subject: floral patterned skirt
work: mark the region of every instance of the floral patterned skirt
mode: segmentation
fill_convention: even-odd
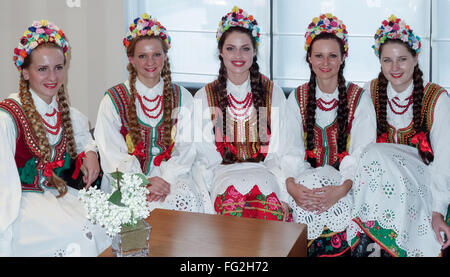
[[[307,251],[309,257],[343,257],[350,256],[350,247],[347,241],[346,235],[346,231],[338,232],[333,232],[325,226],[322,233],[318,238],[312,240],[308,240],[308,246]]]
[[[353,238],[351,242],[351,253],[352,257],[403,257],[407,256],[406,251],[400,248],[395,241],[397,235],[395,231],[381,227],[378,221],[372,221],[362,222],[360,218],[357,218],[353,220],[360,228],[364,232],[359,232],[356,237]],[[450,227],[450,206],[449,204],[445,221]],[[442,257],[448,257],[449,248],[442,252]]]
[[[214,207],[217,214],[224,215],[241,217],[256,218],[270,220],[283,221],[285,213],[281,204],[281,203],[275,193],[271,193],[267,196],[262,193],[257,185],[253,186],[250,192],[244,195],[237,191],[235,187],[231,184],[223,194],[218,195],[215,200]],[[290,211],[285,220],[292,223],[292,215]]]
[[[351,240],[352,256],[357,257],[406,257],[407,255],[405,250],[398,246],[396,239],[397,235],[395,231],[381,227],[378,221],[372,221],[362,222],[360,218],[355,218],[353,221],[357,224],[363,232],[358,232],[356,237]]]

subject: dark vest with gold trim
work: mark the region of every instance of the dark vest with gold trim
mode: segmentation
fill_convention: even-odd
[[[422,129],[427,135],[428,142],[430,140],[429,135],[434,119],[434,110],[437,100],[442,93],[446,93],[446,90],[440,86],[436,84],[429,82],[424,88],[424,93],[422,102],[421,117],[421,125]],[[411,122],[407,127],[397,130],[392,126],[388,123],[387,138],[387,143],[395,143],[394,136],[397,133],[397,144],[403,144],[408,145],[413,147],[417,147],[411,143],[411,139],[416,133],[413,122],[412,120]],[[377,96],[378,86],[378,79],[371,80],[370,87],[371,97],[376,111],[377,117],[380,111],[380,107]]]
[[[45,164],[43,163],[38,145],[38,140],[29,121],[26,116],[21,104],[15,100],[10,98],[8,98],[0,102],[0,108],[10,114],[15,124],[17,133],[16,140],[15,161],[17,166],[22,188],[22,191],[30,191],[43,192],[43,186],[50,186],[46,178],[43,174]],[[52,161],[64,160],[64,166],[53,170],[58,177],[66,170],[70,168],[70,157],[67,151],[67,138],[63,128],[59,142],[53,146],[54,155]]]
[[[163,116],[155,128],[149,126],[140,121],[139,122],[144,150],[145,157],[136,156],[140,163],[143,174],[149,174],[151,166],[151,164],[155,157],[152,153],[152,147],[158,147],[162,153],[167,150],[168,147],[163,143],[164,131]],[[129,97],[130,94],[125,84],[121,83],[107,90],[108,91],[104,94],[110,97],[120,117],[122,125],[121,128],[121,133],[126,142],[127,133],[129,133],[128,117]],[[175,84],[172,84],[173,92],[173,109],[178,108],[181,104],[181,87]],[[173,126],[176,126],[177,122],[177,118],[173,118],[172,121]]]
[[[337,144],[338,138],[338,123],[336,119],[330,124],[323,129],[316,124],[314,127],[314,145],[316,152],[316,167],[324,166],[325,164],[334,165],[339,161]],[[350,82],[347,88],[348,118],[348,129],[347,152],[349,145],[351,128],[355,112],[364,89]],[[307,105],[309,84],[305,83],[297,88],[295,92],[295,96],[301,112],[303,128],[306,137],[306,109]],[[305,141],[305,149],[306,147],[306,139]]]
[[[270,124],[271,114],[272,96],[274,83],[262,74],[261,76],[264,89],[266,93],[266,115],[259,114],[259,120],[266,120],[267,124],[265,138],[261,139],[258,134],[257,127],[257,120],[256,116],[250,118],[244,122],[245,139],[239,140],[237,133],[238,128],[243,126],[238,126],[238,122],[235,120],[228,120],[230,119],[234,119],[232,115],[228,112],[227,119],[227,132],[232,131],[234,135],[230,136],[234,139],[230,144],[234,146],[236,150],[236,157],[239,162],[243,162],[251,159],[260,153],[263,155],[263,160],[265,159],[268,149],[268,145],[270,141]],[[218,84],[218,80],[213,81],[205,86],[206,93],[211,114],[211,120],[213,121],[213,125],[216,126],[216,113],[219,106],[217,95],[214,91],[214,87]],[[223,130],[222,128],[216,128],[216,146],[219,147],[219,145],[224,139],[222,134]]]

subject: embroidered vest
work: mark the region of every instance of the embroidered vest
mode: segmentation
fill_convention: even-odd
[[[446,92],[446,90],[438,85],[430,82],[424,87],[424,94],[422,102],[421,117],[421,127],[423,131],[427,133],[427,138],[430,142],[429,134],[434,120],[434,110],[437,100],[442,93]],[[397,135],[397,143],[402,144],[408,145],[413,147],[417,147],[411,143],[411,139],[416,133],[414,129],[413,121],[406,127],[397,130],[392,126],[388,123],[387,138],[387,142],[391,143],[395,143],[394,136]],[[377,118],[380,111],[380,107],[377,96],[378,86],[378,79],[373,79],[370,84],[370,89],[372,100],[373,101],[377,116]]]
[[[152,152],[152,148],[156,147],[156,148],[160,149],[160,154],[167,150],[167,148],[163,141],[164,133],[163,118],[162,118],[155,128],[148,125],[139,120],[139,124],[141,128],[141,133],[145,157],[136,156],[140,163],[143,174],[149,174],[150,172],[151,164],[155,157]],[[105,94],[110,97],[120,117],[122,125],[121,133],[125,140],[129,131],[128,119],[129,97],[130,94],[125,84],[122,83],[109,89]],[[181,104],[181,87],[175,84],[172,84],[173,88],[173,109],[178,108]],[[176,118],[172,120],[172,125],[176,126],[177,122]]]
[[[257,116],[251,116],[244,121],[237,121],[229,111],[227,113],[227,133],[232,132],[231,139],[233,140],[229,143],[236,149],[236,157],[239,162],[243,162],[247,160],[256,157],[260,152],[263,156],[263,160],[265,159],[268,149],[268,145],[270,141],[270,125],[271,113],[272,95],[274,83],[262,74],[262,81],[266,94],[266,114],[261,113],[259,114],[260,126],[264,126],[264,119],[267,123],[267,125],[265,137],[260,138],[258,135],[257,124]],[[211,120],[213,121],[213,125],[216,126],[217,120],[216,113],[218,113],[219,105],[217,96],[213,88],[218,84],[218,80],[215,81],[205,86],[208,102],[211,114]],[[216,129],[216,145],[219,149],[221,144],[224,140],[222,133],[224,129],[220,127]],[[238,129],[243,130],[245,138],[238,138]],[[224,153],[221,153],[222,158]]]
[[[316,124],[314,127],[314,145],[316,152],[316,167],[319,167],[328,164],[333,166],[339,160],[338,155],[338,123],[336,119],[332,123],[323,129]],[[349,146],[350,137],[350,133],[355,111],[357,107],[364,89],[350,82],[347,88],[348,118],[348,129],[347,151]],[[305,83],[295,90],[297,103],[299,105],[305,137],[306,138],[306,109],[308,98],[309,83]],[[306,139],[305,140],[305,150],[306,148]]]
[[[17,135],[16,141],[15,160],[21,181],[22,191],[32,191],[43,192],[43,185],[50,187],[50,185],[45,177],[43,176],[44,164],[41,158],[40,150],[38,146],[38,140],[34,133],[31,125],[26,116],[21,104],[12,99],[8,98],[0,102],[0,109],[1,109],[9,113],[13,119],[16,127]],[[63,171],[70,168],[70,156],[66,150],[67,146],[67,138],[64,131],[62,131],[60,140],[54,147],[54,156],[52,161],[64,160],[64,164],[63,167],[55,169],[54,171],[57,176],[61,176]]]

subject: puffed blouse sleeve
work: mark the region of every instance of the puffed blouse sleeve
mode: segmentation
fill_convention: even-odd
[[[97,153],[97,145],[90,132],[89,123],[88,118],[77,109],[71,106],[70,111],[70,115],[73,129],[77,152],[78,154],[82,152],[86,153],[90,151]]]
[[[280,201],[288,202],[288,195],[285,183],[286,177],[283,169],[285,146],[286,146],[287,130],[285,122],[286,114],[286,97],[282,89],[278,85],[273,85],[272,98],[270,125],[270,139],[268,147],[268,152],[266,157],[264,163],[268,170],[277,178],[280,190],[280,194],[278,197]]]
[[[16,140],[17,133],[15,124],[9,113],[8,113],[0,109],[0,151],[1,155],[0,162],[0,175],[2,179],[0,182],[0,256],[12,256],[12,225],[18,216],[20,207],[21,195],[22,197],[21,183],[14,157],[15,156]]]
[[[194,94],[194,109],[193,113],[194,131],[194,144],[196,153],[196,157],[194,162],[194,166],[192,171],[194,180],[202,187],[209,192],[210,192],[215,170],[221,163],[222,159],[216,148],[215,139],[213,131],[213,123],[211,119],[211,114],[208,102],[205,88],[203,87]]]
[[[282,123],[285,134],[283,137],[284,143],[281,144],[283,156],[281,166],[286,179],[290,177],[297,178],[304,170],[311,168],[310,164],[305,159],[304,133],[301,112],[295,95],[297,91],[294,89],[289,95],[287,101],[285,117]]]
[[[372,100],[370,96],[370,92],[367,85],[366,85],[363,91],[356,109],[354,113],[354,118],[351,125],[350,136],[349,155],[343,158],[340,164],[339,170],[342,177],[342,181],[349,180],[347,179],[354,181],[354,177],[360,155],[364,149],[368,144],[376,142],[376,115]]]
[[[192,120],[193,116],[193,99],[192,94],[183,87],[181,87],[182,98],[180,107],[175,112],[173,116],[177,117],[175,140],[173,151],[170,159],[161,163],[160,167],[161,173],[161,178],[171,184],[175,182],[180,175],[190,174],[195,157],[195,149],[193,146],[193,124]]]
[[[449,145],[450,129],[450,100],[448,93],[444,92],[439,97],[436,103],[434,111],[434,119],[432,127],[430,131],[430,141],[434,155],[434,161],[429,166],[431,174],[431,182],[430,187],[433,201],[432,206],[432,211],[439,212],[445,217],[450,201],[450,149]]]
[[[100,103],[94,134],[101,160],[101,167],[106,176],[107,174],[117,171],[131,173],[142,173],[140,164],[136,157],[128,154],[128,149],[125,141],[120,131],[122,125],[119,114],[116,109],[111,98],[107,95],[105,95]]]

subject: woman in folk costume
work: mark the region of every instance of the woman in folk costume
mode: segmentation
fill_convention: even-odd
[[[293,209],[294,222],[308,224],[308,255],[327,257],[350,255],[350,247],[346,240],[346,228],[350,222],[351,204],[351,196],[349,192],[352,187],[358,156],[366,145],[376,140],[376,118],[369,94],[354,83],[346,82],[343,73],[348,52],[347,31],[343,22],[331,14],[322,14],[311,22],[305,35],[306,39],[305,50],[307,51],[306,60],[310,67],[310,81],[300,86],[291,92],[287,100],[288,112],[286,118],[290,141],[286,143],[288,149],[283,157],[282,166],[286,178],[286,187],[291,197],[288,203]]]
[[[285,97],[283,91],[260,73],[257,61],[257,48],[260,38],[259,26],[253,16],[235,6],[230,13],[226,14],[220,22],[217,34],[220,64],[218,79],[202,88],[195,95],[194,100],[202,106],[203,115],[195,116],[196,129],[203,133],[202,142],[197,144],[197,158],[194,168],[194,176],[197,182],[206,188],[211,195],[210,205],[214,204],[214,213],[221,214],[275,220],[287,220],[289,208],[282,197],[283,194],[281,172],[278,166],[279,158],[277,151],[280,138],[280,114],[285,104]]]
[[[355,256],[379,255],[394,256],[439,256],[442,244],[445,248],[450,244],[448,240],[444,245],[440,232],[444,232],[450,239],[450,227],[443,221],[450,201],[450,150],[448,146],[448,138],[450,134],[450,100],[446,91],[437,84],[424,83],[418,61],[421,45],[420,40],[404,21],[392,15],[388,20],[384,20],[375,35],[374,53],[380,58],[381,70],[377,78],[368,83],[366,87],[370,92],[377,114],[377,143],[370,146],[362,154],[355,181],[354,190],[355,203],[352,215],[353,222],[348,235]]]
[[[148,198],[150,209],[162,208],[198,212],[203,212],[203,199],[192,181],[190,174],[191,166],[195,156],[195,150],[192,146],[191,139],[192,132],[191,115],[193,107],[192,95],[184,88],[172,83],[168,51],[171,45],[171,41],[164,26],[147,14],[143,14],[141,18],[136,18],[130,27],[123,41],[129,61],[128,67],[129,79],[109,89],[101,101],[94,135],[97,139],[101,161],[102,169],[109,178],[103,178],[102,185],[102,190],[111,191],[111,181],[108,174],[116,171],[132,173],[143,173],[150,181],[148,188],[150,193]]]
[[[96,256],[111,243],[104,231],[90,223],[86,218],[84,208],[77,198],[78,191],[66,185],[70,180],[64,178],[77,178],[81,164],[87,169],[88,174],[82,177],[87,188],[97,179],[100,169],[96,152],[96,145],[90,133],[87,118],[76,109],[69,106],[64,86],[65,68],[69,46],[64,34],[57,26],[50,22],[43,20],[30,26],[21,39],[18,47],[14,49],[14,62],[20,73],[19,93],[12,94],[0,103],[0,146],[1,158],[0,175],[2,179],[0,186],[0,256]],[[69,174],[71,162],[76,161],[78,171]]]

